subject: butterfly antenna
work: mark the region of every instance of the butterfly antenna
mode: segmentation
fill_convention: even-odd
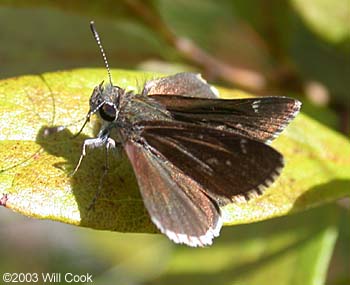
[[[94,21],[90,21],[90,28],[95,39],[99,48],[105,64],[106,69],[107,69],[109,79],[111,86],[113,86],[112,81],[111,74],[109,66],[106,55],[103,48],[99,35],[95,27]]]

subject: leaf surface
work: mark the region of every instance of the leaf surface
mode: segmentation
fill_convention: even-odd
[[[93,209],[88,210],[100,182],[105,161],[105,154],[103,150],[91,150],[75,176],[70,176],[78,161],[83,140],[94,136],[98,130],[97,124],[93,122],[85,128],[82,134],[73,140],[72,137],[79,129],[88,110],[88,101],[94,87],[107,77],[104,69],[79,69],[77,70],[43,74],[39,76],[24,76],[0,81],[0,185],[3,195],[1,201],[6,207],[30,217],[49,219],[92,228],[126,232],[152,232],[156,231],[143,204],[131,166],[123,153],[115,153],[110,156],[111,168],[103,184],[102,191]],[[285,156],[286,164],[281,176],[265,194],[247,203],[234,203],[223,208],[225,225],[248,223],[285,215],[319,205],[350,194],[350,142],[345,138],[301,113],[272,145]],[[139,90],[146,80],[154,78],[156,74],[114,70],[112,74],[115,83],[124,88]],[[48,136],[44,136],[45,128],[55,125],[71,125],[67,130]],[[245,97],[250,95],[236,90],[220,89],[223,98]]]

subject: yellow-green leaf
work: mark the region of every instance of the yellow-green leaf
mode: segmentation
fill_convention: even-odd
[[[325,0],[311,0],[307,1],[295,0],[291,0],[291,4],[304,20],[308,27],[318,34],[318,35],[327,40],[334,43],[341,43],[348,40],[350,36],[350,4],[348,0],[329,1]]]
[[[85,128],[83,134],[72,140],[72,135],[78,131],[88,110],[88,101],[93,88],[107,76],[105,70],[89,69],[81,69],[70,71],[44,74],[39,76],[26,76],[0,81],[0,145],[0,185],[3,195],[1,201],[8,208],[31,217],[50,219],[87,227],[125,232],[154,232],[155,228],[151,222],[143,204],[131,166],[123,154],[111,155],[111,169],[103,184],[102,191],[93,209],[88,210],[99,184],[105,161],[105,153],[100,150],[91,150],[75,176],[69,176],[79,160],[82,141],[96,133],[93,124]],[[280,178],[265,194],[247,203],[234,203],[223,208],[224,219],[226,224],[248,223],[284,215],[338,199],[350,194],[350,144],[347,139],[301,113],[286,130],[273,144],[285,156],[287,164]],[[111,73],[116,84],[129,89],[140,89],[144,81],[155,76],[154,74],[115,70]],[[54,125],[72,125],[67,130],[48,136],[44,136],[45,127]],[[250,95],[236,90],[221,89],[223,99]]]

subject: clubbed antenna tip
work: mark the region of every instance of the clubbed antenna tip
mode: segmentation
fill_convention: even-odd
[[[95,27],[94,21],[90,21],[90,28],[95,39],[99,48],[105,64],[106,69],[107,69],[109,79],[111,86],[113,86],[112,81],[111,74],[109,66],[106,55],[103,48],[99,35]]]

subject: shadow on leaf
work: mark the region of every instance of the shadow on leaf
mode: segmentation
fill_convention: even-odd
[[[62,131],[45,136],[46,127],[42,127],[37,136],[37,141],[48,154],[57,157],[61,157],[65,159],[65,163],[54,164],[47,167],[55,167],[66,173],[69,178],[70,184],[70,188],[73,194],[80,213],[80,225],[85,227],[122,232],[157,232],[151,221],[145,208],[130,164],[122,152],[113,153],[109,153],[110,169],[103,182],[101,192],[93,208],[88,209],[99,186],[100,179],[103,174],[105,163],[105,154],[104,149],[87,150],[87,154],[78,170],[74,176],[69,177],[76,166],[81,153],[81,146],[84,140],[89,137],[80,134],[77,138],[72,139],[73,134],[66,129]],[[66,209],[62,204],[62,212]]]
[[[339,198],[339,199],[349,195],[350,184],[350,180],[342,179],[336,179],[329,182],[314,186],[305,192],[296,199],[292,208],[291,213],[296,212],[321,205],[326,203],[331,202]],[[335,194],[330,195],[331,191],[338,192]]]

